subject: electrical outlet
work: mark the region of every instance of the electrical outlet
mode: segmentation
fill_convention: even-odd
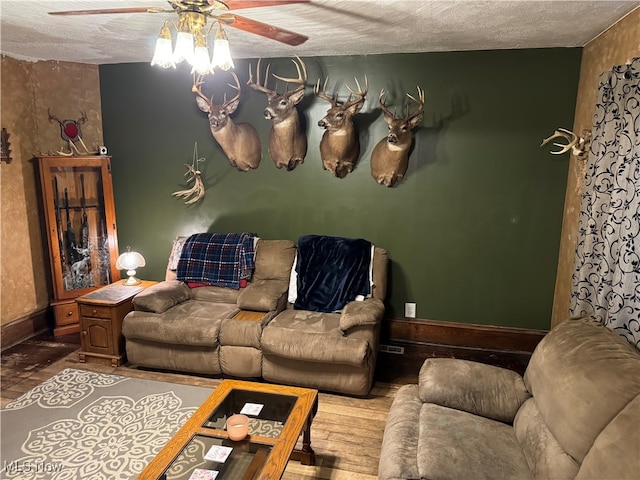
[[[405,303],[405,317],[408,318],[415,318],[416,316],[416,310],[417,304],[415,303]]]

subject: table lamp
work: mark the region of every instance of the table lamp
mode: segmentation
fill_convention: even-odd
[[[127,251],[119,256],[116,261],[116,268],[119,270],[127,270],[128,279],[123,282],[123,285],[137,285],[141,283],[139,279],[135,277],[136,271],[137,268],[145,266],[145,259],[140,253],[132,252],[129,246],[127,246]]]

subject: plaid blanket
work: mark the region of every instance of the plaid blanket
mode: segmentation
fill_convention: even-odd
[[[190,236],[185,242],[178,263],[176,275],[178,280],[239,289],[241,280],[250,278],[255,267],[254,244],[255,234],[244,232],[242,233],[201,233]]]

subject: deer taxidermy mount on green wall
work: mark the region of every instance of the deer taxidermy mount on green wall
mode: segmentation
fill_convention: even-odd
[[[221,104],[214,104],[212,95],[210,99],[202,93],[201,87],[204,83],[203,75],[195,75],[192,90],[196,95],[196,101],[200,110],[208,114],[211,133],[224,152],[232,166],[242,171],[258,168],[262,157],[262,148],[259,135],[254,126],[248,123],[234,123],[230,116],[237,110],[241,90],[239,80],[235,73],[231,73],[236,85],[228,84],[231,88],[237,91],[237,95],[227,101],[225,95]]]
[[[340,102],[336,93],[330,98],[326,93],[328,77],[325,81],[321,91],[319,78],[314,88],[314,94],[319,98],[325,100],[331,104],[325,116],[318,122],[318,126],[325,129],[320,144],[320,149],[323,168],[330,171],[338,178],[343,178],[352,171],[358,159],[360,152],[360,145],[358,136],[353,123],[353,118],[363,107],[368,89],[368,80],[365,75],[365,87],[363,91],[356,77],[357,92],[348,85],[346,87],[351,94],[345,102]]]
[[[393,187],[398,181],[402,179],[408,168],[408,156],[413,140],[413,131],[422,120],[424,115],[424,91],[418,86],[418,98],[407,93],[408,97],[414,102],[418,104],[417,110],[410,114],[408,105],[406,117],[398,117],[386,107],[384,100],[386,93],[382,90],[379,97],[379,103],[389,128],[389,134],[378,142],[371,155],[371,174],[378,184],[382,184],[388,187]]]
[[[270,65],[266,67],[264,83],[260,82],[260,59],[256,68],[256,79],[254,83],[251,71],[251,65],[249,65],[249,78],[247,83],[250,87],[267,95],[267,106],[264,111],[265,119],[273,121],[269,136],[269,154],[277,168],[285,168],[288,172],[294,169],[303,162],[307,151],[307,138],[296,106],[304,98],[307,75],[305,64],[300,58],[296,56],[298,62],[292,60],[296,67],[298,78],[285,78],[272,74],[274,78],[278,79],[288,84],[290,83],[299,85],[293,90],[279,94],[276,89],[272,90],[267,87]]]

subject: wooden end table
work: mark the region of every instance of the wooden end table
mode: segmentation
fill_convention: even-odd
[[[124,318],[133,308],[132,299],[137,294],[158,282],[152,281],[143,281],[139,284],[134,286],[122,285],[124,281],[120,280],[76,299],[80,316],[81,350],[79,354],[80,362],[100,363],[116,367],[121,365],[126,361],[124,339],[122,332],[122,323]]]
[[[317,410],[318,394],[317,390],[264,383],[225,379],[221,383],[141,473],[137,480],[188,480],[196,469],[206,470],[218,480],[275,480],[280,479],[290,459],[298,460],[305,465],[315,465],[315,454],[311,446],[311,425]],[[243,441],[233,441],[229,439],[224,426],[227,418],[235,413],[243,413],[248,404],[253,413],[245,413],[250,417],[249,434]],[[210,458],[220,451],[227,452],[224,460]],[[301,450],[294,449],[300,435],[304,436]]]

